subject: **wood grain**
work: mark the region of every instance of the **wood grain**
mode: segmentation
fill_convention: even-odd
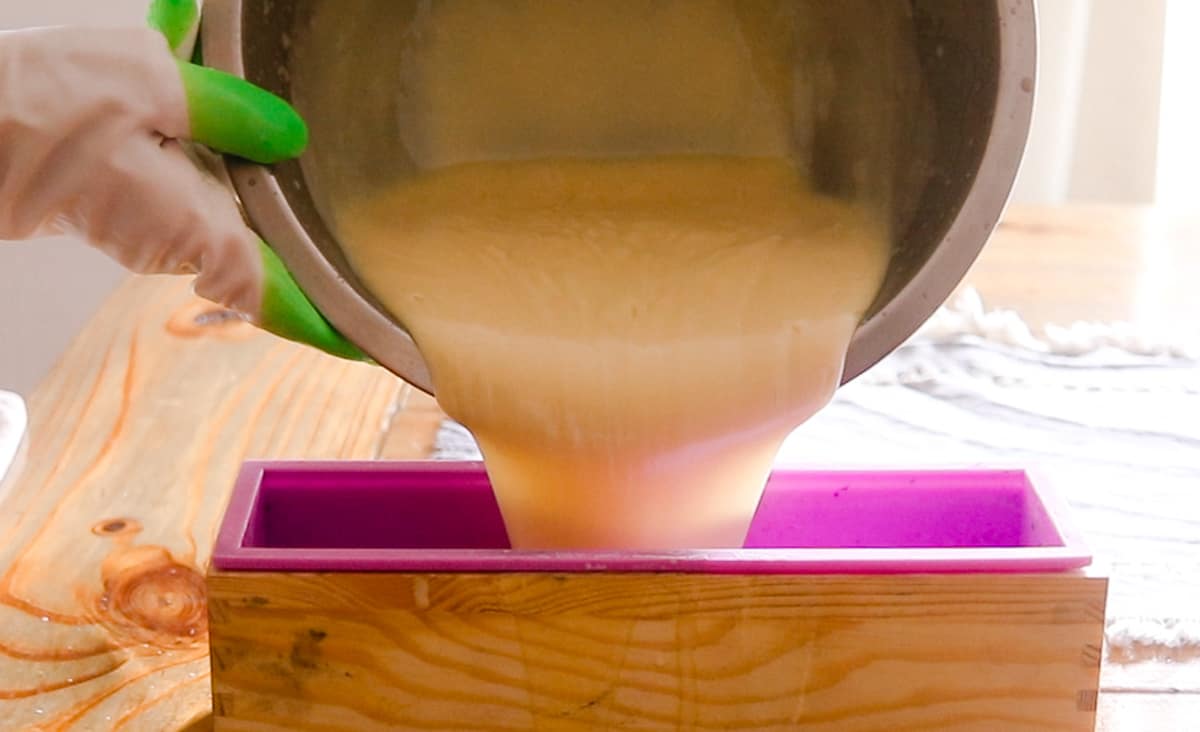
[[[1077,321],[1128,322],[1143,332],[1161,335],[1177,343],[1183,337],[1200,339],[1200,289],[1195,285],[1200,272],[1200,213],[1153,208],[1081,205],[1069,207],[1012,207],[964,280],[965,284],[976,288],[989,306],[1017,310],[1035,329],[1050,323],[1067,325]]]
[[[192,296],[184,279],[147,278],[130,281],[106,304],[30,400],[31,419],[27,459],[0,510],[0,729],[175,730],[206,719],[210,710],[203,569],[237,467],[247,457],[371,458],[380,449],[383,424],[399,393],[400,383],[376,368],[343,362],[269,337]]]
[[[888,576],[755,576],[660,574],[292,574],[216,572],[209,575],[212,653],[218,727],[231,730],[385,729],[556,730],[615,729],[867,731],[871,730],[1093,730],[1107,580],[1095,574]]]
[[[377,457],[389,460],[413,460],[428,459],[433,451],[439,428],[446,416],[433,397],[407,384],[403,384],[401,393],[392,416],[385,427]]]

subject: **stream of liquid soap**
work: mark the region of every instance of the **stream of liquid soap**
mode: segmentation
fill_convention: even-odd
[[[402,68],[407,114],[405,147],[416,171],[342,204],[335,219],[339,241],[360,278],[413,335],[429,366],[441,406],[470,430],[480,445],[514,548],[664,548],[741,546],[779,444],[790,431],[827,403],[839,381],[848,342],[882,280],[888,257],[887,229],[868,207],[813,192],[792,157],[787,46],[768,11],[779,3],[625,2],[419,3],[406,35]]]

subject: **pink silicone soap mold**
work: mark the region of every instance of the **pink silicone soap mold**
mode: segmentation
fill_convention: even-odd
[[[215,568],[223,570],[296,571],[555,571],[657,571],[727,573],[863,573],[1061,571],[1089,565],[1092,555],[1069,525],[1062,507],[1046,489],[1020,470],[985,470],[869,472],[778,470],[770,479],[743,548],[661,552],[589,551],[518,551],[510,549],[499,510],[482,464],[447,462],[247,462],[239,476],[212,555]]]

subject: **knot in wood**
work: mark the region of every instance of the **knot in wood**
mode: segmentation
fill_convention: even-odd
[[[134,534],[141,531],[141,524],[137,520],[129,518],[112,518],[103,520],[93,525],[90,531],[99,536],[118,537],[122,537]]]
[[[110,555],[102,565],[103,591],[97,605],[108,626],[118,635],[132,644],[154,649],[195,647],[204,644],[207,638],[206,588],[203,576],[194,568],[179,562],[164,548],[156,546],[139,546],[119,550]]]

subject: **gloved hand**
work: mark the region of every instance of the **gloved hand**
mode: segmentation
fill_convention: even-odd
[[[0,32],[0,239],[19,239],[52,234],[77,234],[131,270],[142,273],[193,273],[197,294],[241,312],[267,330],[346,358],[364,358],[361,352],[338,333],[308,301],[275,254],[244,223],[232,194],[216,177],[199,169],[188,155],[187,140],[267,165],[300,154],[307,143],[307,126],[286,102],[236,77],[180,60],[190,55],[200,17],[196,0],[154,0],[148,17],[154,29],[49,28]]]

